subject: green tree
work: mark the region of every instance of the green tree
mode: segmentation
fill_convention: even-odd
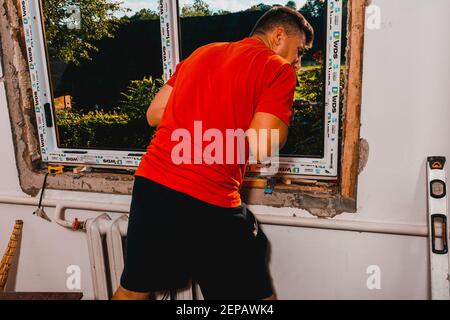
[[[126,9],[121,6],[122,3],[109,0],[45,0],[43,3],[43,11],[45,19],[45,25],[49,54],[51,59],[63,61],[66,63],[73,63],[77,65],[83,60],[91,60],[91,55],[92,51],[98,51],[95,42],[103,38],[112,38],[119,25],[125,21],[117,17],[116,14],[122,12],[126,12]],[[67,22],[71,15],[68,11],[69,6],[76,6],[80,9],[81,17],[80,29],[68,29]]]
[[[189,17],[206,16],[210,16],[212,15],[212,11],[211,11],[209,6],[205,1],[201,0],[194,0],[194,3],[191,5],[187,5],[183,6],[181,14],[182,17]]]
[[[286,4],[286,7],[288,7],[294,10],[297,10],[297,5],[295,1],[290,0],[290,2],[289,0]]]
[[[326,5],[325,0],[307,0],[307,1],[304,5],[300,10],[301,13],[305,15],[306,18],[307,16],[316,18],[319,17],[322,11],[325,6]]]
[[[144,20],[155,20],[160,18],[160,14],[157,12],[150,9],[144,8],[146,9],[142,9],[133,15],[130,19],[131,21]]]
[[[273,7],[271,6],[263,3],[259,3],[261,4],[254,5],[245,11],[266,11],[271,9]]]
[[[119,107],[114,110],[118,113],[123,113],[128,115],[130,119],[134,119],[145,118],[146,111],[157,93],[163,85],[165,83],[160,79],[154,79],[151,77],[145,77],[140,80],[132,80],[129,84],[125,92],[121,93],[123,99],[122,100]]]
[[[214,11],[214,15],[227,15],[232,13],[231,11],[225,10],[219,9],[221,10],[219,10],[215,12]]]

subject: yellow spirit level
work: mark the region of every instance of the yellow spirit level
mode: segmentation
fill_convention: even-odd
[[[51,174],[62,174],[63,172],[64,166],[60,165],[61,166],[48,166],[48,173]]]

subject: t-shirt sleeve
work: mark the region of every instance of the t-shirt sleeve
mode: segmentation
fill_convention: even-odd
[[[262,93],[256,107],[255,112],[262,112],[269,113],[277,117],[281,120],[289,127],[293,111],[292,112],[295,90],[297,83],[297,78],[293,67],[288,64],[284,64],[275,71],[272,76],[268,79],[269,81]]]
[[[172,87],[174,87],[179,72],[184,61],[181,61],[176,67],[175,71],[170,78],[166,83],[168,85]]]

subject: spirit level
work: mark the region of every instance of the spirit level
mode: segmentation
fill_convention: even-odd
[[[446,157],[429,157],[427,163],[427,187],[428,209],[429,220],[428,218],[429,231],[431,274],[431,292],[433,300],[450,300],[449,264],[450,264],[448,248],[449,233],[448,230],[448,217],[446,177]]]

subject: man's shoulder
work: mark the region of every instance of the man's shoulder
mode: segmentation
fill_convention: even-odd
[[[192,54],[199,54],[201,53],[215,51],[219,50],[223,50],[227,48],[230,44],[230,42],[214,42],[202,46],[195,50]]]
[[[294,82],[296,78],[294,69],[290,63],[286,60],[278,55],[275,54],[268,57],[264,66],[263,71],[264,78],[270,81],[275,78],[278,78],[279,76],[292,78]]]
[[[288,61],[283,58],[271,49],[259,41],[251,38],[246,38],[236,43],[244,46],[248,46],[250,51],[252,51],[253,55],[259,63],[265,65],[265,67],[272,69],[278,69],[282,68],[286,65],[290,65]]]

